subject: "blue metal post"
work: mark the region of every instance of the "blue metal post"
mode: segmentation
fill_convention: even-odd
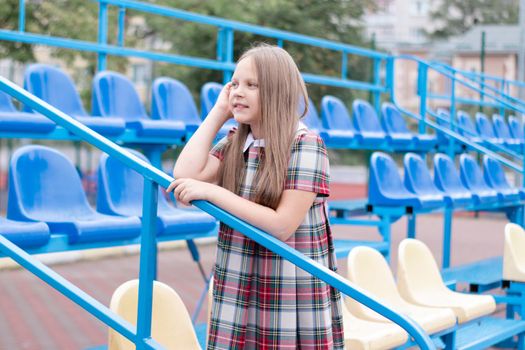
[[[388,242],[389,247],[388,248],[388,252],[385,258],[389,262],[390,262],[391,240],[391,223],[392,219],[390,215],[386,214],[388,215],[381,216],[380,219],[381,221],[378,227],[379,231],[383,238],[383,241]]]
[[[451,82],[450,103],[449,118],[450,126],[450,130],[456,131],[455,122],[456,109],[455,106],[455,85],[456,81],[455,72],[452,72]],[[455,143],[454,138],[450,137],[448,139],[447,155],[453,159],[455,152],[454,153]]]
[[[225,32],[225,39],[226,39],[224,56],[225,60],[223,60],[227,63],[233,63],[234,39],[234,33],[232,29],[228,28]],[[223,71],[223,83],[225,84],[231,80],[231,77],[233,73],[231,70],[227,70]]]
[[[451,244],[452,224],[453,212],[453,208],[447,207],[444,211],[444,223],[443,244],[443,248],[442,269],[450,267]]]
[[[426,124],[425,120],[426,118],[427,96],[427,79],[428,67],[419,61],[418,66],[418,75],[417,92],[420,97],[420,101],[419,114],[421,118],[418,124],[418,130],[420,134],[426,133]]]
[[[281,48],[283,47],[283,41],[282,39],[278,39],[277,42],[277,46]]]
[[[24,32],[25,30],[25,0],[19,0],[19,28],[17,29],[21,32]]]
[[[505,96],[505,87],[506,83],[504,79],[501,79],[500,82],[500,88],[501,94],[500,92],[500,97],[504,98]],[[499,113],[503,118],[505,115],[505,109],[503,105],[501,103],[499,109]]]
[[[525,187],[525,164],[523,164],[522,167],[521,171],[522,181],[522,187]],[[524,160],[525,158],[525,144],[521,146],[522,156]],[[520,122],[520,124],[523,131],[524,126],[523,123],[523,115]]]
[[[394,70],[395,72],[394,58],[389,56],[386,60],[386,88],[390,95],[391,100],[392,99],[394,95]]]
[[[126,8],[125,7],[121,7],[119,8],[118,25],[118,46],[124,46],[125,25]]]
[[[347,79],[348,67],[347,53],[344,51],[342,51],[342,55],[341,72],[341,78],[343,79]]]
[[[416,237],[416,215],[412,213],[413,214],[407,215],[407,238],[410,238],[415,239]]]
[[[152,146],[145,146],[144,151],[146,156],[149,160],[152,165],[156,168],[162,170],[162,153],[167,147],[163,145],[154,145]],[[153,266],[153,278],[156,279],[157,277],[157,268],[158,264],[157,263],[158,259],[157,252],[155,244],[155,249],[152,251],[151,262]],[[144,217],[143,220],[144,223]],[[156,214],[155,217],[156,219]]]
[[[219,28],[217,34],[216,53],[216,59],[220,61],[224,61],[224,53],[223,55],[224,47],[224,43],[225,41],[224,36],[225,28]]]
[[[144,182],[143,211],[142,216],[141,248],[140,257],[140,266],[139,279],[140,277],[138,300],[137,333],[138,339],[142,339],[151,338],[152,303],[153,289],[153,284],[155,272],[156,243],[157,221],[158,184],[145,177]],[[145,349],[144,344],[140,344],[136,347],[139,350]]]
[[[373,62],[374,72],[374,85],[379,85],[381,81],[380,72],[381,64],[382,60],[379,58],[374,58],[374,64]],[[381,96],[381,92],[377,90],[373,92],[374,103],[374,107],[379,116],[380,114],[380,109],[381,99],[380,101]]]
[[[107,3],[103,2],[99,2],[99,18],[98,39],[98,43],[103,45],[107,44],[107,26],[108,22]],[[101,51],[98,55],[98,71],[106,70],[107,57],[107,53],[101,53]]]

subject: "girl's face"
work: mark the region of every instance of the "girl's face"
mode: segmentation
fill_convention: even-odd
[[[256,70],[251,57],[247,57],[239,61],[237,65],[231,80],[232,84],[230,92],[229,101],[233,116],[237,122],[250,125],[252,131],[258,131],[261,119],[258,79],[257,77]]]

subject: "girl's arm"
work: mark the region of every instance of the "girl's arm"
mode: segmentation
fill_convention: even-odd
[[[219,96],[215,105],[183,149],[177,160],[173,170],[173,176],[176,178],[191,178],[207,182],[216,182],[218,170],[220,166],[220,160],[213,156],[209,155],[212,144],[219,130],[231,116],[228,99],[231,85],[231,83],[227,83],[224,87]]]
[[[316,193],[312,192],[297,190],[284,190],[277,209],[273,209],[256,203],[241,197],[219,186],[189,179],[177,179],[167,189],[168,192],[174,189],[174,196],[183,203],[188,203],[194,200],[206,200],[229,212],[240,219],[245,221],[253,225],[279,239],[285,241],[292,236],[303,221],[308,211],[316,197]]]

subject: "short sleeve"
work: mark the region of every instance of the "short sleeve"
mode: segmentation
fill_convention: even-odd
[[[233,136],[236,130],[236,128],[232,128],[229,132],[227,136],[224,137],[211,149],[209,153],[213,156],[217,158],[221,161],[225,160],[224,159],[224,154],[226,146],[230,140]]]
[[[286,178],[285,189],[293,189],[317,193],[318,195],[324,197],[329,196],[329,183],[330,179],[329,170],[329,162],[326,148],[323,141],[318,135],[311,133],[304,133],[296,136],[292,146],[290,159]]]

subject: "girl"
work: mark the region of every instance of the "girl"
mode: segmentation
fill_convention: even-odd
[[[306,114],[306,108],[299,117],[297,105],[308,106],[306,87],[299,71],[290,55],[284,50],[276,46],[261,45],[248,50],[239,60],[231,81],[224,87],[214,107],[182,151],[175,165],[173,174],[176,179],[168,188],[182,204],[196,200],[206,200],[276,237],[307,256],[335,271],[336,263],[331,233],[325,210],[326,198],[329,194],[329,167],[326,149],[320,137],[311,132],[298,120]],[[222,223],[219,232],[214,278],[213,299],[208,345],[209,349],[340,349],[344,347],[343,338],[341,297],[338,291]],[[239,125],[209,151],[219,129],[232,115]]]

